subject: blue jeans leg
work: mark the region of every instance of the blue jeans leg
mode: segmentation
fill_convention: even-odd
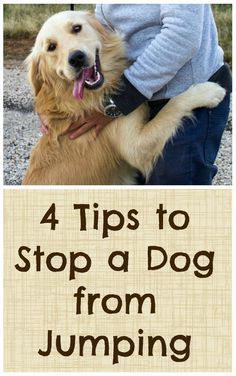
[[[217,168],[214,164],[219,148],[223,132],[227,123],[229,112],[230,100],[230,96],[228,93],[223,101],[214,109],[200,108],[194,111],[194,119],[188,119],[184,120],[183,125],[174,138],[167,143],[164,149],[162,157],[159,158],[147,183],[149,185],[211,185],[213,178],[217,172]],[[154,108],[151,108],[150,116],[154,118]]]

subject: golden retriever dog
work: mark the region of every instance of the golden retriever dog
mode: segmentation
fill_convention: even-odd
[[[46,116],[49,123],[49,133],[42,136],[33,150],[23,184],[42,185],[88,185],[135,184],[136,171],[139,170],[147,178],[151,171],[155,162],[160,155],[166,142],[174,135],[180,126],[183,118],[192,114],[192,110],[199,107],[216,107],[225,95],[225,90],[216,84],[208,82],[190,87],[186,92],[170,100],[152,121],[147,122],[148,116],[148,109],[146,104],[142,105],[127,116],[123,116],[112,120],[95,138],[95,131],[91,130],[74,140],[70,140],[65,133],[71,123],[83,119],[94,110],[103,111],[102,103],[104,96],[116,92],[120,85],[120,78],[127,64],[125,56],[125,46],[120,36],[115,32],[107,31],[90,13],[81,11],[66,11],[54,15],[45,22],[38,35],[31,53],[27,59],[30,81],[34,90],[36,111]]]

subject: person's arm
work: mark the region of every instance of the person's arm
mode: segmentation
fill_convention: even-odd
[[[157,92],[171,80],[176,74],[194,55],[199,49],[202,37],[202,33],[204,10],[204,5],[200,4],[194,5],[183,4],[179,5],[172,4],[170,5],[160,4],[162,26],[161,31],[131,66],[124,71],[123,79],[125,83],[124,89],[117,95],[112,96],[113,102],[118,106],[122,113],[126,115],[131,112],[146,100],[151,99],[153,94]]]

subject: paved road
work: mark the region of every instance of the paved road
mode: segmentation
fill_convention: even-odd
[[[9,185],[20,185],[25,172],[32,147],[40,137],[39,122],[37,117],[33,111],[33,102],[31,92],[27,81],[26,74],[23,67],[20,65],[16,68],[8,69],[4,68],[4,184]],[[214,181],[215,185],[232,185],[232,120],[230,115],[229,123],[223,137],[221,146],[216,163],[218,167],[218,173]]]

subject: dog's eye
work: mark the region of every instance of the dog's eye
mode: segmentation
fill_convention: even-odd
[[[50,51],[51,52],[55,50],[57,46],[56,43],[50,43],[48,46],[47,51]]]
[[[80,25],[74,25],[72,28],[72,32],[74,33],[78,33],[82,30],[82,26]]]

